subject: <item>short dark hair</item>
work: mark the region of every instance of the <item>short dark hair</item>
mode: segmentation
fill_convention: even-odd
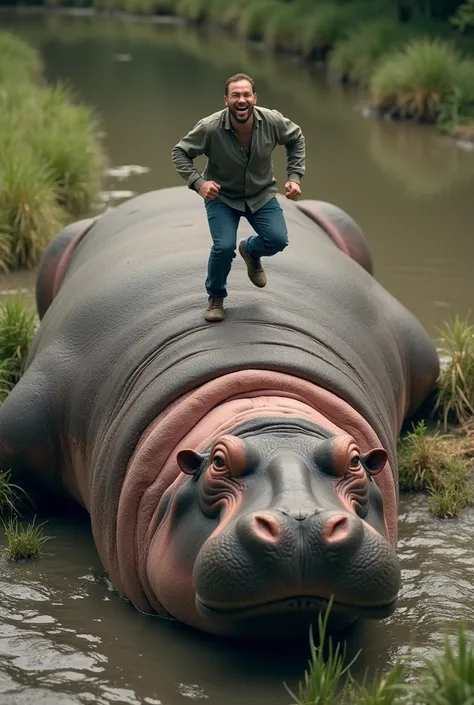
[[[242,73],[238,73],[228,78],[225,84],[225,94],[227,97],[228,93],[229,85],[234,82],[240,81],[242,80],[246,80],[250,83],[252,88],[252,92],[255,93],[255,85],[254,81],[251,77],[246,74]]]

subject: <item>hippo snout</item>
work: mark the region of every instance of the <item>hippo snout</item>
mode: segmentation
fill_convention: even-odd
[[[298,552],[315,551],[319,543],[319,551],[330,550],[334,551],[347,549],[353,552],[361,544],[363,532],[362,522],[356,517],[341,511],[315,511],[306,513],[300,512],[290,514],[282,510],[251,513],[239,518],[236,523],[236,534],[243,548],[251,553],[272,548],[285,550],[285,543],[294,543],[294,550]]]
[[[400,584],[400,571],[397,558],[389,543],[357,516],[341,510],[321,510],[299,515],[276,510],[250,512],[238,517],[233,524],[207,541],[197,558],[194,573],[198,608],[225,613],[244,613],[261,608],[267,611],[270,604],[279,610],[281,603],[291,600],[293,610],[295,598],[315,598],[300,601],[301,609],[315,609],[315,600],[327,600],[333,595],[335,606],[348,607],[359,616],[376,612],[379,617],[392,612]]]

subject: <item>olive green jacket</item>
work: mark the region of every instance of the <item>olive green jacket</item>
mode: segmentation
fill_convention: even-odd
[[[254,107],[254,127],[249,153],[239,139],[232,126],[228,109],[221,110],[199,121],[196,125],[172,150],[172,160],[180,176],[187,181],[189,188],[198,191],[205,181],[211,180],[221,185],[219,197],[224,203],[244,212],[247,204],[253,213],[267,203],[277,192],[271,155],[276,145],[285,145],[287,154],[287,166],[288,180],[299,183],[305,172],[305,141],[301,128],[277,111],[261,107]],[[207,158],[207,163],[202,176],[192,162],[196,157],[204,154]]]

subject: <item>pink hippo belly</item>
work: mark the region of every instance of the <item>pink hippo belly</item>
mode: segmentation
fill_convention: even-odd
[[[121,493],[117,516],[117,545],[115,565],[106,566],[114,586],[142,612],[163,612],[163,608],[154,595],[147,578],[147,560],[150,544],[158,525],[158,505],[163,494],[172,483],[181,483],[183,476],[175,460],[178,451],[187,447],[202,452],[215,436],[226,433],[241,423],[264,416],[273,416],[304,419],[332,431],[335,435],[350,434],[364,453],[374,446],[381,446],[380,440],[366,421],[345,401],[324,389],[304,380],[278,372],[255,370],[244,370],[219,377],[180,398],[164,412],[146,429],[129,463]],[[390,466],[388,461],[383,470],[374,478],[383,496],[385,525],[388,539],[395,550],[397,539],[397,495]]]

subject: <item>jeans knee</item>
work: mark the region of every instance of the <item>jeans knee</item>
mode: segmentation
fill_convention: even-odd
[[[235,247],[230,246],[218,247],[214,245],[212,249],[212,253],[215,258],[221,261],[232,261],[236,255],[235,251]]]
[[[276,252],[280,252],[284,250],[288,245],[288,236],[287,232],[282,232],[280,233],[276,233],[273,239],[273,244]]]

